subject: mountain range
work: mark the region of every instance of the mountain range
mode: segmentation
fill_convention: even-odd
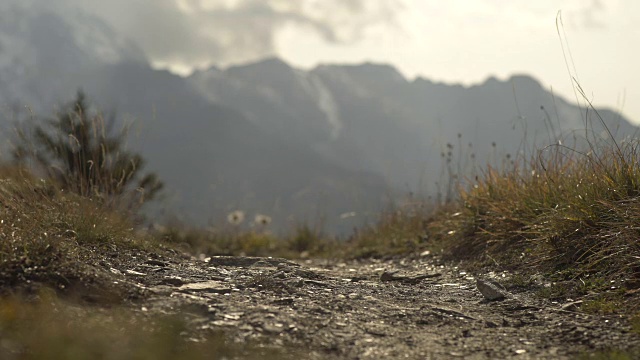
[[[35,114],[50,115],[57,105],[72,100],[77,89],[83,89],[98,108],[116,113],[119,120],[135,124],[128,145],[148,159],[148,170],[155,171],[166,184],[166,198],[151,210],[154,216],[174,217],[195,225],[223,226],[227,213],[234,210],[271,215],[274,229],[287,230],[300,221],[324,227],[328,231],[339,235],[376,218],[378,212],[409,193],[434,196],[446,190],[449,175],[469,175],[487,163],[503,162],[506,154],[517,154],[527,149],[523,144],[546,144],[585,128],[585,110],[552,93],[531,77],[519,74],[503,81],[493,78],[475,86],[435,83],[423,78],[407,79],[391,65],[367,63],[355,65],[322,65],[310,70],[296,69],[276,57],[223,69],[214,67],[183,77],[155,69],[137,45],[104,23],[81,12],[49,6],[36,6],[29,1],[9,0],[0,4],[0,106],[3,110],[0,130],[9,140],[13,123],[26,117],[25,105]],[[597,109],[604,120],[620,137],[636,133],[636,127],[613,110]],[[603,129],[596,120],[589,127],[599,138]]]

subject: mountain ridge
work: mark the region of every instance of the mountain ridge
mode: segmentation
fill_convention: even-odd
[[[80,15],[46,11],[41,11],[48,20],[38,24],[42,39],[19,30],[38,15],[32,13],[29,19],[0,25],[0,102],[6,110],[3,134],[9,133],[7,126],[22,115],[13,113],[16,100],[31,106],[35,114],[50,115],[53,105],[69,101],[79,88],[84,89],[98,108],[116,111],[122,121],[135,120],[139,137],[132,136],[128,142],[148,160],[149,170],[157,172],[167,183],[167,203],[155,208],[154,217],[171,216],[202,226],[223,226],[227,213],[234,210],[273,215],[275,229],[290,229],[295,223],[320,218],[329,232],[344,234],[376,217],[376,213],[407,193],[434,197],[442,195],[451,175],[468,176],[485,164],[501,164],[506,154],[517,154],[524,140],[544,143],[584,126],[583,111],[562,97],[554,96],[530,75],[516,74],[505,80],[489,77],[482,83],[469,86],[447,84],[417,77],[409,81],[393,65],[368,62],[361,64],[324,64],[308,70],[298,69],[275,57],[224,68],[211,67],[183,77],[156,68],[125,38],[105,42],[83,39],[71,23]],[[631,134],[638,129],[617,113],[604,109],[599,112],[611,126],[619,119],[621,135]],[[97,23],[90,31],[95,39],[108,38],[114,30]],[[28,62],[11,61],[15,56],[35,56]],[[602,132],[597,120],[591,120],[595,134]],[[97,60],[102,52],[122,55]],[[340,218],[343,213],[357,213],[347,219]],[[61,54],[56,44],[67,50]]]

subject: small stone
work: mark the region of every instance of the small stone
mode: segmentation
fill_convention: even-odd
[[[163,261],[152,259],[150,259],[145,262],[145,263],[149,265],[164,267],[166,267],[170,264],[168,263]]]
[[[249,266],[252,268],[264,268],[273,267],[273,265],[266,261],[260,260],[255,262],[251,265]]]
[[[491,301],[496,300],[504,299],[506,297],[507,293],[504,288],[499,284],[495,282],[481,279],[477,278],[476,285],[478,289],[485,298],[486,299]]]
[[[392,281],[397,279],[398,278],[394,275],[398,272],[396,271],[384,271],[381,275],[379,280],[384,282],[387,281]]]
[[[146,276],[146,274],[132,270],[126,270],[126,273],[130,275],[141,276]]]
[[[330,286],[326,282],[314,280],[303,280],[304,282],[304,284],[317,286],[322,287]]]
[[[263,324],[262,327],[263,331],[267,333],[274,334],[279,334],[283,332],[284,331],[283,324],[276,323],[278,324]]]
[[[226,320],[239,320],[244,314],[244,312],[234,312],[232,313],[224,314],[223,317]]]
[[[566,303],[562,305],[561,309],[565,311],[576,311],[578,310],[578,306],[584,302],[581,300],[577,301],[575,301]]]
[[[487,320],[485,322],[485,326],[488,328],[497,328],[498,326],[497,324],[491,321]]]
[[[277,305],[290,305],[294,303],[294,298],[290,297],[285,297],[287,298],[282,298],[274,300],[273,303]]]
[[[299,278],[292,278],[294,279],[289,279],[285,281],[286,284],[293,287],[302,287],[304,284],[305,283],[303,279]]]
[[[161,283],[164,284],[178,286],[185,284],[185,282],[182,278],[173,276],[168,276],[162,279]]]

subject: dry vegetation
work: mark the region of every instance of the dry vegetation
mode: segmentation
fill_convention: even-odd
[[[142,241],[136,238],[131,223],[121,215],[91,200],[72,193],[62,193],[46,181],[33,179],[24,169],[12,167],[0,168],[0,202],[2,206],[0,224],[0,277],[1,291],[5,293],[13,291],[17,288],[23,289],[44,285],[59,289],[64,289],[78,285],[95,283],[96,289],[100,289],[100,275],[85,267],[85,260],[97,248],[105,246],[131,247],[142,246]]]
[[[586,147],[567,147],[559,143],[537,151],[530,159],[520,158],[514,160],[511,165],[500,169],[489,167],[466,188],[460,190],[458,202],[450,209],[438,212],[428,224],[428,231],[450,259],[461,259],[478,267],[488,266],[530,273],[542,273],[559,284],[577,281],[579,286],[570,288],[563,284],[541,292],[541,296],[563,298],[589,295],[581,309],[593,312],[635,312],[639,303],[636,293],[640,285],[640,246],[638,242],[640,213],[640,142],[636,139],[617,142],[609,132],[605,140],[588,137],[585,141]]]
[[[245,231],[239,232],[232,229],[214,230],[206,230],[177,225],[155,232],[153,236],[161,242],[192,254],[217,255],[270,256],[289,258],[330,257],[337,255],[342,248],[342,243],[335,239],[323,236],[321,232],[310,227],[302,225],[298,227],[288,236],[278,237],[265,230]]]
[[[181,316],[145,316],[128,308],[143,294],[124,283],[114,280],[113,276],[97,264],[105,259],[104,253],[118,253],[125,257],[136,251],[164,252],[164,245],[135,230],[133,223],[119,212],[89,198],[61,191],[56,187],[31,177],[26,171],[13,167],[0,168],[0,204],[2,204],[0,224],[0,344],[0,359],[206,359],[217,358],[236,359],[285,359],[287,355],[259,344],[235,344],[228,341],[223,333],[213,332],[203,338],[191,338],[188,324]]]

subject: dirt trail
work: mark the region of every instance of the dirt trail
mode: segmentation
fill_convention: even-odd
[[[478,290],[475,277],[461,269],[440,264],[437,258],[427,256],[409,259],[344,263],[315,260],[294,262],[282,259],[235,257],[217,257],[202,259],[151,258],[139,253],[134,262],[119,265],[101,264],[148,292],[149,296],[139,304],[141,312],[187,312],[195,330],[191,337],[217,328],[227,331],[238,341],[255,338],[266,340],[271,344],[309,349],[309,359],[441,359],[446,358],[485,359],[513,358],[524,359],[563,359],[598,350],[638,348],[640,337],[632,332],[622,317],[591,315],[575,312],[571,304],[560,304],[538,299],[530,292],[510,293],[502,300],[488,302]],[[504,282],[509,278],[499,274],[497,281]],[[478,274],[485,279],[496,274]]]

